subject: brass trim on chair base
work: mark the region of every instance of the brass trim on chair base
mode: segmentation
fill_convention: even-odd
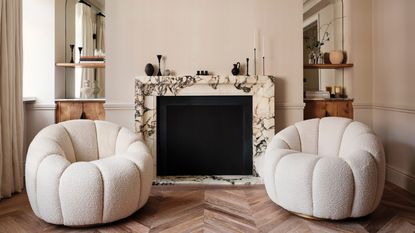
[[[302,218],[308,219],[311,220],[319,221],[328,220],[326,219],[320,218],[304,214],[291,211],[287,211]]]

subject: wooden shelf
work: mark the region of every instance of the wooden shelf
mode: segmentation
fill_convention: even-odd
[[[335,69],[348,68],[353,67],[353,64],[304,64],[304,69]]]
[[[82,68],[105,68],[105,63],[56,63],[56,66],[59,67],[73,68],[77,67]]]

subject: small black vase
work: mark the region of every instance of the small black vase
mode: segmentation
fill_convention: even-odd
[[[234,76],[239,75],[240,71],[240,62],[235,63],[237,64],[233,64],[233,68],[232,71],[231,71]]]
[[[145,72],[147,75],[148,76],[153,76],[154,72],[154,68],[152,64],[148,63],[145,67]]]

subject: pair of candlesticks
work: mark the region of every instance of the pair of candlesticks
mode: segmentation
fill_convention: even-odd
[[[257,75],[257,69],[256,71],[257,65],[256,62],[257,64],[256,57],[257,59],[256,52],[256,48],[254,48],[254,75]],[[265,56],[263,56],[262,59],[262,74],[265,75]],[[246,64],[247,62],[246,67],[247,67],[246,72],[246,76],[247,76],[251,75],[249,73],[249,58],[246,58]]]
[[[70,44],[71,54],[71,58],[70,63],[74,63],[74,49],[75,45],[74,44]],[[79,53],[81,56],[82,54],[83,47],[78,47]]]

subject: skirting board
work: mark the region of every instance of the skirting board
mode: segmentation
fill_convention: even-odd
[[[387,164],[386,169],[386,179],[391,182],[415,195],[415,177],[412,176],[404,173],[393,167]]]

